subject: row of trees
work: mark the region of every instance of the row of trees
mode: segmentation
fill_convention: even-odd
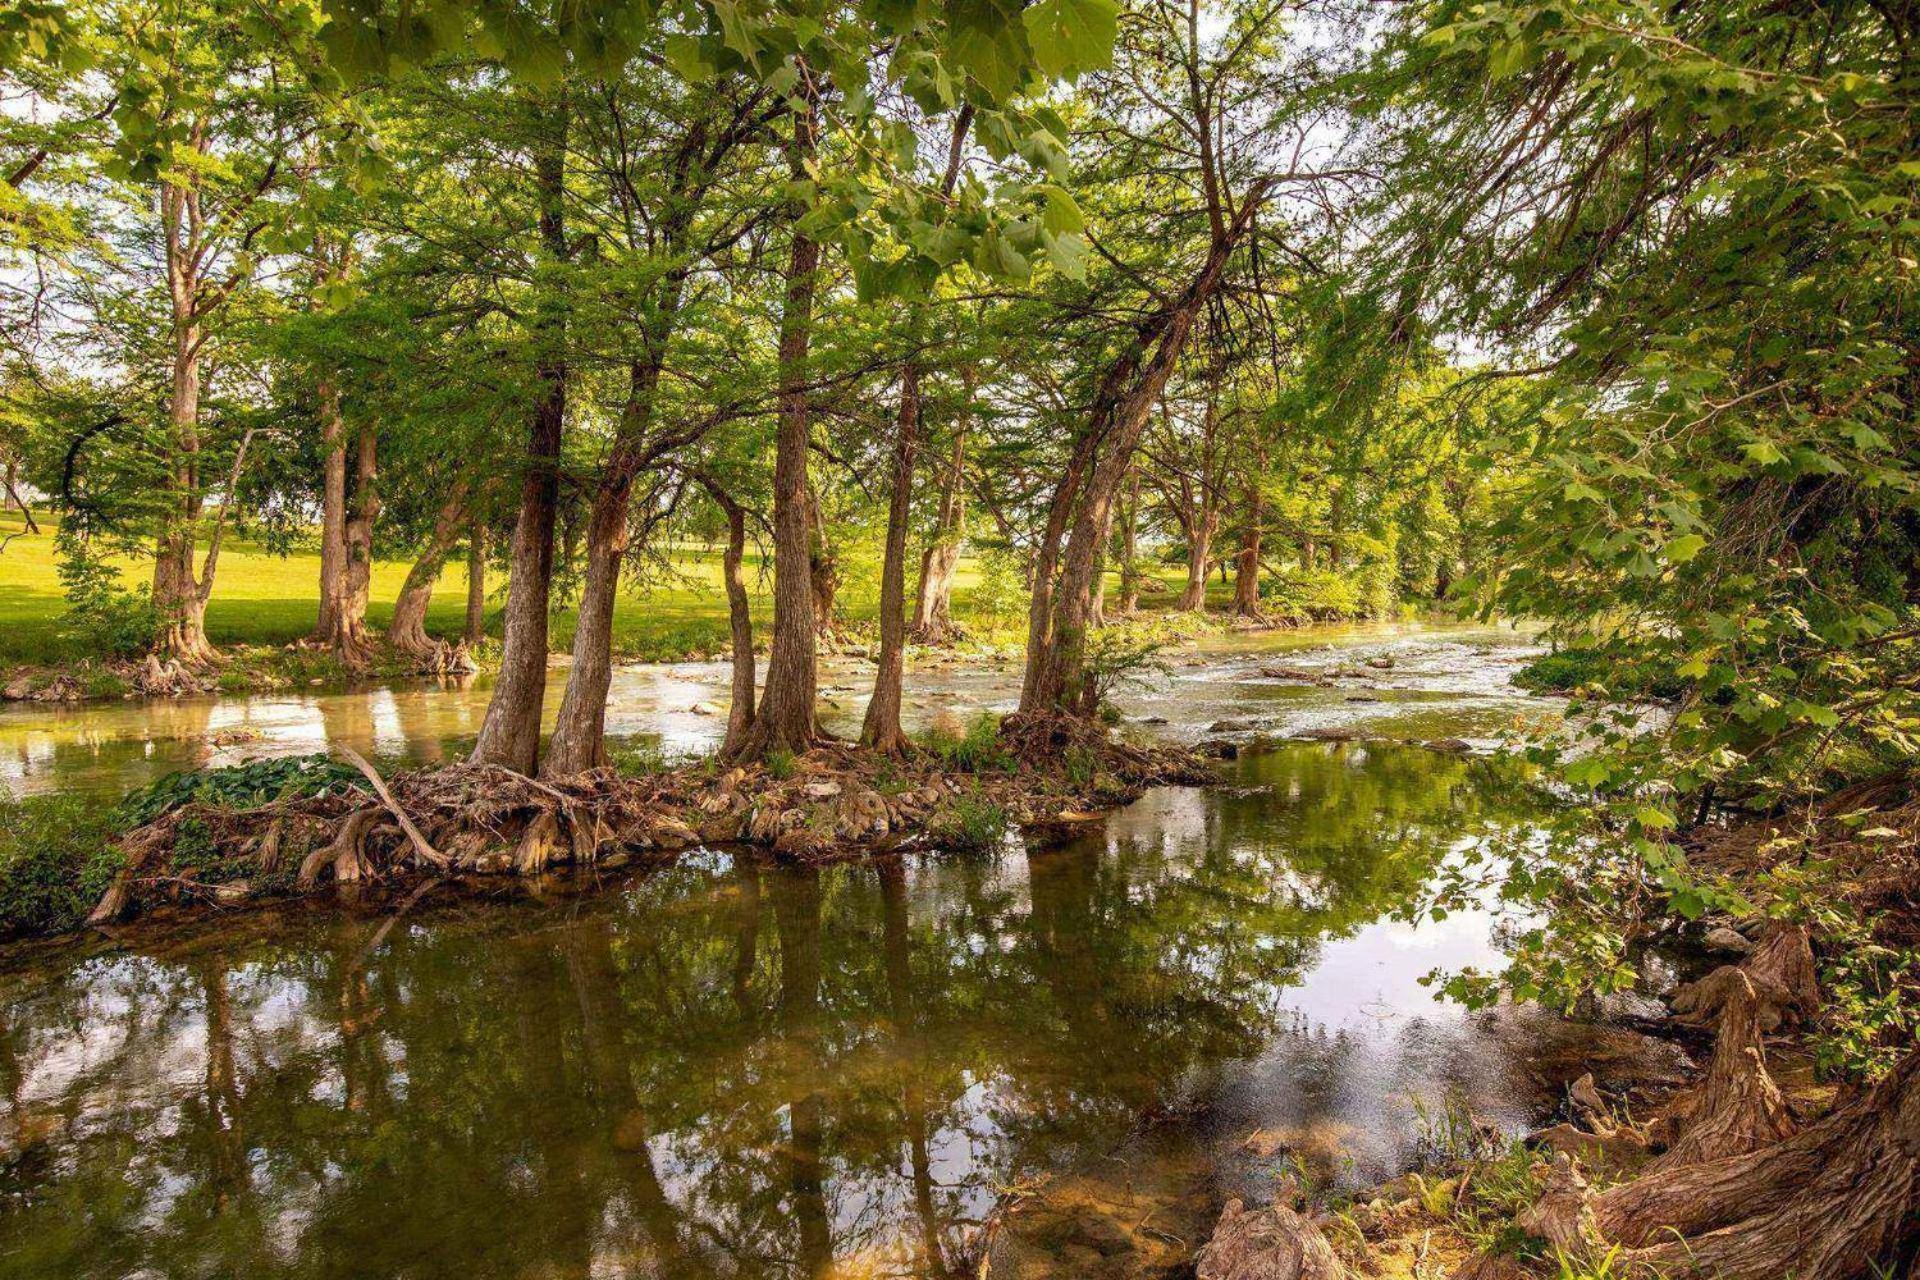
[[[1288,36],[1294,5],[1053,1],[1016,13],[793,5],[749,20],[722,5],[640,21],[623,6],[449,6],[431,30],[396,23],[380,6],[101,1],[27,9],[8,21],[5,238],[10,456],[62,504],[71,537],[151,557],[157,651],[190,667],[217,660],[204,625],[224,535],[239,521],[285,547],[318,522],[322,584],[315,636],[353,664],[368,656],[369,568],[377,545],[418,555],[388,634],[402,650],[431,659],[425,605],[442,565],[464,541],[477,586],[489,535],[507,569],[501,676],[475,757],[528,772],[537,767],[552,612],[577,607],[568,685],[543,767],[561,774],[598,764],[621,586],[673,574],[671,547],[689,535],[723,538],[736,674],[729,750],[746,756],[813,742],[816,636],[833,627],[845,536],[872,528],[881,556],[878,670],[864,741],[897,750],[904,644],[950,635],[952,583],[971,506],[1015,555],[1030,593],[1025,711],[1091,711],[1087,635],[1105,613],[1136,608],[1145,557],[1176,545],[1190,567],[1182,607],[1201,608],[1210,569],[1237,561],[1236,608],[1254,614],[1274,570],[1354,581],[1343,608],[1381,607],[1400,584],[1445,595],[1474,486],[1421,378],[1400,374],[1363,416],[1336,410],[1350,391],[1305,376],[1342,231],[1327,211],[1336,184],[1354,181],[1325,140],[1324,55]],[[770,668],[755,690],[747,549],[772,544]],[[1121,600],[1103,599],[1108,567],[1121,569]]]

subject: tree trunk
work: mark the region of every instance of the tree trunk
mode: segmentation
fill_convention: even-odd
[[[752,725],[740,745],[741,757],[759,757],[772,750],[805,751],[815,737],[816,635],[808,492],[809,419],[807,381],[812,312],[821,247],[797,225],[804,208],[796,205],[780,326],[774,502],[775,577],[772,640],[764,693]],[[817,146],[817,105],[811,93],[811,71],[802,67],[805,107],[795,114],[787,153],[790,175],[797,181],[809,180],[808,168]]]
[[[321,593],[316,639],[332,648],[349,667],[360,668],[370,659],[373,643],[365,621],[370,595],[371,547],[373,525],[379,513],[376,436],[370,427],[361,429],[354,441],[354,466],[350,486],[347,471],[347,431],[337,390],[329,380],[322,380],[319,394],[326,446],[323,486]]]
[[[347,454],[347,429],[340,410],[338,389],[330,379],[322,378],[317,385],[318,408],[323,435],[320,571],[320,596],[313,640],[333,645],[347,590],[346,564]]]
[[[1190,523],[1188,532],[1189,552],[1186,583],[1177,608],[1186,612],[1202,612],[1205,608],[1207,584],[1206,580],[1211,558],[1211,547],[1217,521],[1217,512],[1210,497],[1203,499],[1201,508]]]
[[[343,626],[348,629],[364,644],[367,638],[365,617],[370,598],[373,529],[381,508],[377,485],[377,436],[371,428],[363,428],[357,439],[355,458],[353,500],[345,527],[346,579]]]
[[[1141,494],[1141,474],[1136,466],[1131,473],[1129,493],[1123,512],[1121,547],[1121,595],[1119,608],[1122,616],[1132,617],[1138,610],[1141,575],[1138,562],[1137,536]]]
[[[153,647],[157,654],[194,668],[217,661],[219,656],[205,635],[204,600],[197,591],[194,572],[194,539],[201,508],[198,419],[201,390],[201,359],[204,337],[199,310],[201,256],[195,230],[200,224],[197,192],[171,183],[162,183],[161,200],[172,323],[172,344],[168,414],[169,430],[168,487],[158,528],[152,594],[160,622]]]
[[[1261,616],[1260,601],[1260,562],[1264,512],[1262,495],[1258,486],[1249,486],[1247,498],[1248,507],[1241,549],[1238,556],[1234,609],[1239,616],[1254,618]]]
[[[731,699],[726,736],[721,755],[731,757],[740,749],[755,718],[755,654],[750,602],[743,574],[745,539],[745,512],[741,505],[714,479],[702,475],[701,482],[728,520],[728,542],[723,558],[723,577],[728,600],[731,650]]]
[[[880,588],[880,642],[874,686],[867,707],[860,740],[863,746],[889,753],[898,753],[905,744],[900,724],[906,629],[904,591],[906,544],[921,412],[920,373],[916,357],[903,365],[895,444],[893,473]]]
[[[948,460],[944,473],[934,536],[923,555],[914,619],[910,633],[915,642],[938,645],[952,639],[951,593],[965,534],[965,447],[974,381],[971,366],[963,371],[963,394],[965,401],[955,427]]]
[[[808,485],[809,570],[816,632],[821,636],[831,638],[837,634],[836,599],[840,580],[837,555],[830,536],[818,494]]]
[[[476,516],[472,523],[467,552],[467,591],[465,623],[463,637],[469,649],[477,648],[484,639],[484,629],[486,590],[486,575],[485,554],[486,532],[483,519]]]
[[[566,776],[605,764],[604,729],[606,702],[611,680],[612,629],[621,565],[629,544],[629,504],[633,483],[647,456],[646,439],[671,324],[670,311],[656,311],[658,318],[648,336],[649,356],[630,367],[628,395],[618,438],[595,493],[587,531],[587,563],[573,645],[573,661],[542,773],[551,776]],[[669,305],[677,308],[677,287]]]
[[[1177,362],[1194,321],[1218,287],[1230,255],[1248,229],[1267,189],[1263,184],[1250,192],[1226,232],[1215,238],[1204,265],[1180,296],[1161,312],[1140,345],[1152,353],[1136,373],[1134,353],[1122,358],[1105,378],[1094,409],[1101,449],[1080,501],[1049,612],[1051,620],[1039,642],[1030,648],[1020,711],[1029,714],[1052,710],[1085,715],[1094,711],[1084,668],[1087,632],[1092,610],[1092,576],[1109,529],[1114,499],[1130,465],[1152,409]]]
[[[425,629],[425,619],[436,582],[459,536],[467,507],[465,485],[458,485],[437,514],[434,526],[420,555],[412,566],[396,600],[386,639],[394,649],[436,671],[444,668],[447,646],[429,637]]]
[[[558,488],[558,468],[567,404],[566,316],[559,298],[543,297],[535,328],[541,349],[536,373],[542,391],[530,422],[519,509],[513,537],[500,676],[471,757],[474,762],[496,764],[531,776],[537,765],[548,656],[548,620]],[[564,100],[556,107],[555,134],[534,158],[535,182],[540,205],[539,229],[546,256],[557,262],[567,257],[565,218],[565,156],[568,110]]]

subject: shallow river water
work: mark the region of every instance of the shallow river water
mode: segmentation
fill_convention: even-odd
[[[1530,820],[1528,792],[1492,761],[1403,745],[1309,742],[1244,755],[1219,787],[1159,789],[1072,842],[796,870],[699,850],[673,867],[586,891],[571,881],[495,898],[433,896],[377,940],[387,914],[298,903],[229,920],[17,952],[0,963],[0,1277],[961,1276],[991,1248],[994,1275],[1156,1275],[1190,1257],[1226,1196],[1259,1196],[1290,1169],[1323,1186],[1360,1185],[1405,1169],[1450,1110],[1519,1130],[1551,1107],[1554,1089],[1510,1030],[1435,1002],[1418,978],[1435,967],[1498,962],[1487,918],[1470,911],[1415,927],[1396,918],[1447,856]],[[1228,716],[1275,734],[1364,720],[1382,736],[1488,738],[1547,709],[1506,683],[1524,641],[1497,631],[1244,638],[1177,661],[1170,679],[1124,699],[1141,732],[1193,738]],[[191,732],[188,708],[127,705],[0,719],[9,785],[114,788],[181,764],[347,742],[422,760],[452,749],[478,725],[472,692],[385,692],[210,701]],[[680,751],[710,743],[718,724],[686,710],[720,678],[713,667],[628,670],[616,682],[616,731]],[[919,716],[1007,703],[1014,672],[916,672],[909,694]],[[1262,662],[1336,667],[1389,655],[1394,665],[1331,689],[1258,676]],[[263,731],[243,748],[212,748],[202,738],[231,717]],[[822,682],[857,684],[852,665]]]

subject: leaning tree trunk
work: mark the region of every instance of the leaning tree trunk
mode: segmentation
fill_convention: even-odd
[[[1141,474],[1136,466],[1131,472],[1129,495],[1124,505],[1122,518],[1121,557],[1121,594],[1119,608],[1121,615],[1131,617],[1138,611],[1141,575],[1139,566],[1137,541],[1141,494]]]
[[[953,584],[965,535],[965,445],[973,388],[973,371],[970,367],[963,371],[963,403],[960,419],[956,422],[947,465],[942,475],[942,485],[933,539],[923,553],[914,619],[909,633],[915,641],[925,644],[943,644],[953,637],[951,602]]]
[[[1248,510],[1236,572],[1234,611],[1238,616],[1256,618],[1261,615],[1259,590],[1263,511],[1262,495],[1257,486],[1251,486],[1248,493]]]
[[[477,516],[472,524],[467,551],[467,595],[463,639],[470,650],[477,648],[484,638],[486,587],[485,547],[486,543],[485,523]]]
[[[618,438],[594,495],[587,531],[587,563],[573,644],[573,661],[543,770],[548,776],[565,777],[605,764],[604,723],[611,676],[613,618],[622,562],[629,544],[629,503],[634,482],[651,455],[645,444],[679,290],[674,286],[670,297],[654,309],[656,318],[647,335],[649,357],[630,366],[628,395]]]
[[[541,351],[536,373],[542,391],[530,422],[519,509],[512,542],[501,671],[471,758],[475,763],[494,764],[532,775],[538,758],[548,656],[548,620],[558,488],[558,467],[566,414],[568,369],[565,357],[566,315],[557,298],[545,297],[535,327]],[[557,108],[557,136],[534,157],[535,180],[540,204],[540,234],[546,254],[557,263],[568,253],[564,212],[567,109],[564,100]]]
[[[916,356],[903,365],[890,499],[880,590],[880,638],[874,686],[865,713],[860,744],[882,752],[897,753],[905,746],[900,720],[903,691],[905,633],[904,598],[905,560],[912,487],[920,421],[920,372]]]
[[[436,583],[461,532],[467,503],[464,485],[459,485],[440,509],[422,552],[411,568],[396,601],[386,639],[392,647],[429,671],[440,671],[446,666],[447,646],[427,635],[424,623]]]
[[[1153,352],[1135,374],[1132,355],[1124,357],[1105,379],[1095,406],[1102,449],[1082,494],[1051,604],[1050,619],[1039,644],[1029,649],[1020,711],[1033,714],[1051,710],[1083,715],[1093,713],[1085,668],[1087,634],[1093,607],[1092,578],[1109,531],[1113,504],[1153,408],[1183,349],[1191,327],[1220,284],[1228,258],[1250,226],[1267,190],[1264,184],[1250,192],[1230,226],[1213,240],[1206,262],[1181,295],[1160,314],[1149,338]]]
[[[805,751],[815,738],[816,624],[810,544],[808,474],[809,421],[807,379],[812,314],[821,247],[797,225],[805,210],[796,204],[780,326],[774,507],[775,570],[772,643],[764,691],[752,725],[740,743],[739,756],[756,758],[774,750]],[[787,154],[790,172],[796,182],[805,181],[817,144],[817,106],[809,91],[803,109],[795,113]],[[809,84],[810,71],[803,70],[802,84]]]

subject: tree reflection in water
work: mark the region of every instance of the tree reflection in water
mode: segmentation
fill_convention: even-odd
[[[422,910],[363,960],[373,921],[295,910],[129,953],[56,955],[10,974],[0,1049],[6,1123],[0,1125],[0,1276],[690,1276],[962,1275],[1000,1188],[1036,1173],[1086,1168],[1171,1107],[1245,1127],[1400,1123],[1379,1108],[1379,1087],[1487,1086],[1461,1019],[1426,1007],[1397,1010],[1398,1026],[1360,1012],[1375,991],[1328,989],[1315,969],[1385,964],[1401,977],[1487,946],[1461,930],[1410,953],[1405,927],[1378,923],[1408,901],[1458,842],[1525,817],[1525,792],[1483,765],[1420,750],[1309,746],[1241,761],[1233,788],[1156,793],[1094,834],[1060,848],[814,869],[762,868],[708,853],[610,894]]]

